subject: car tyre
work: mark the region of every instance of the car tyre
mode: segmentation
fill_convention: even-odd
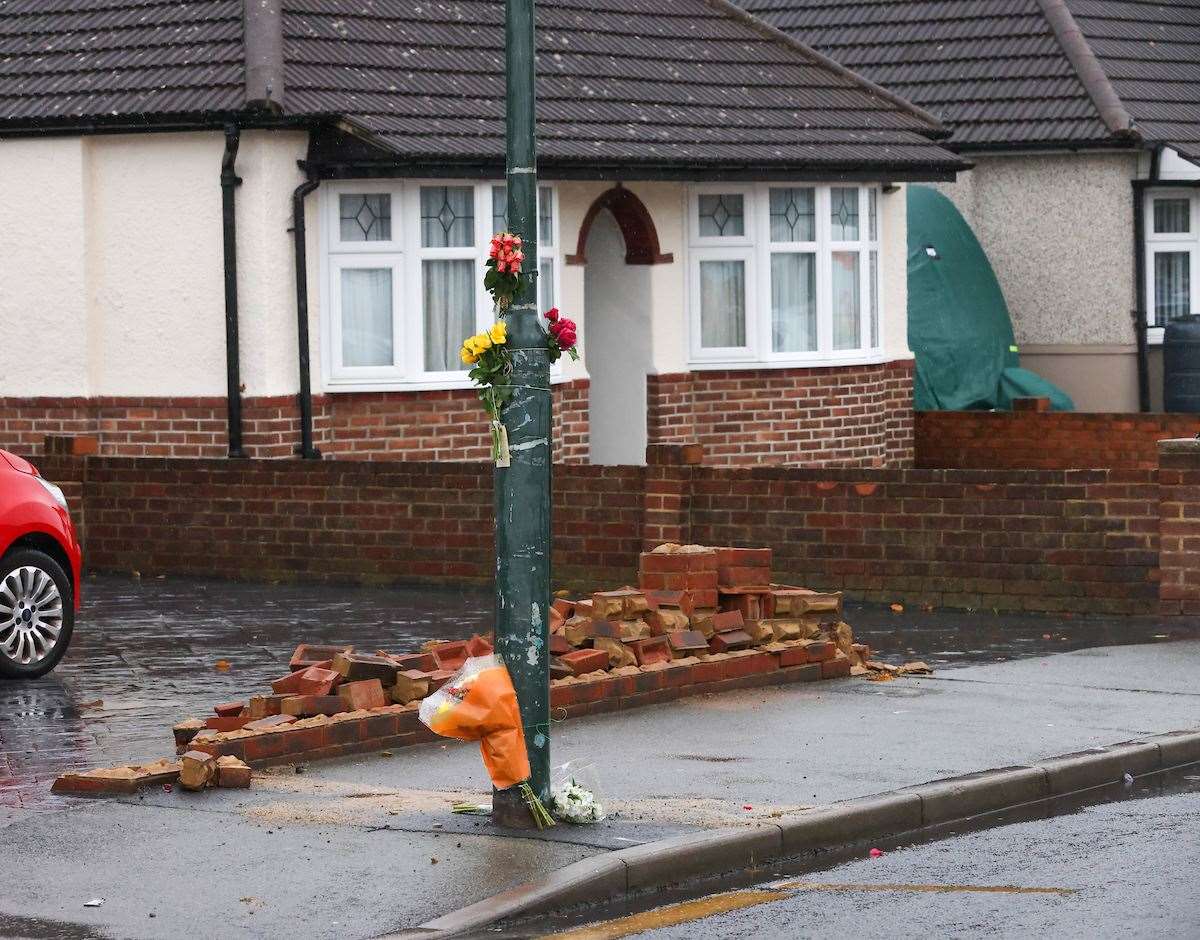
[[[0,559],[0,678],[37,678],[51,671],[63,657],[70,643],[74,625],[74,602],[72,581],[61,565],[49,555],[33,549],[18,549]]]

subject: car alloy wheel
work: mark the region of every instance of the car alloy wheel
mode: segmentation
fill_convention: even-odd
[[[55,581],[49,573],[33,565],[26,565],[11,570],[0,584],[0,651],[12,661],[23,666],[32,666],[42,662],[53,652],[59,640],[64,623],[63,598]]]

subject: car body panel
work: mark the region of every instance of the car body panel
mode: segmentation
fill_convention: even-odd
[[[80,605],[80,585],[82,562],[82,551],[69,513],[63,510],[37,479],[37,471],[31,463],[0,449],[0,558],[21,540],[32,535],[49,537],[59,546],[69,561],[69,574],[73,584],[74,605],[77,611]]]

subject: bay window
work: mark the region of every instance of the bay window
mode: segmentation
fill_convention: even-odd
[[[688,200],[690,244],[689,298],[692,360],[697,363],[802,363],[862,359],[880,351],[878,190],[872,187],[780,184],[738,185],[720,184],[693,187]]]
[[[482,284],[491,234],[506,228],[506,187],[489,183],[434,181],[360,181],[332,184],[326,193],[325,232],[327,249],[323,288],[325,365],[328,384],[383,389],[392,388],[467,385],[466,372],[458,353],[465,338],[492,325],[496,315]],[[556,194],[552,186],[539,187],[539,306],[543,310],[555,305],[558,262]]]
[[[1185,190],[1167,190],[1148,193],[1146,208],[1146,233],[1147,319],[1149,327],[1164,327],[1171,321],[1200,311],[1200,289],[1196,287],[1197,259],[1200,248],[1200,227],[1197,215],[1197,195]]]

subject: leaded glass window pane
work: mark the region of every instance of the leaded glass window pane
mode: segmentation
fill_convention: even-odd
[[[740,260],[703,261],[699,264],[701,323],[701,345],[705,348],[745,347],[746,342],[745,316],[746,312],[746,291],[745,262]]]
[[[425,370],[434,372],[464,370],[459,351],[463,342],[474,333],[475,319],[475,287],[474,262],[470,260],[424,260],[423,265],[423,288],[425,355]]]
[[[769,206],[771,238],[772,242],[810,242],[815,240],[815,190],[811,188],[771,188],[769,199]]]
[[[1161,198],[1153,200],[1154,233],[1159,234],[1181,234],[1190,232],[1190,200],[1186,198]]]
[[[1191,311],[1191,303],[1190,268],[1191,256],[1188,251],[1156,252],[1154,256],[1154,298],[1155,324],[1164,325],[1171,320],[1190,315]]]
[[[788,352],[813,351],[817,349],[816,276],[816,256],[812,253],[773,253],[771,259],[772,342],[774,352]]]
[[[469,186],[427,186],[420,189],[422,246],[428,248],[467,247],[474,245],[474,189]]]
[[[859,189],[854,187],[833,187],[831,191],[831,238],[835,241],[857,241],[859,237]]]
[[[389,366],[393,364],[393,271],[389,268],[346,268],[341,271],[341,339],[343,365],[354,367]]]
[[[699,221],[699,233],[701,237],[739,237],[745,235],[744,197],[739,194],[706,194],[700,196],[698,201]]]
[[[850,350],[859,348],[861,327],[860,253],[855,252],[832,252],[833,347],[837,350]]]
[[[340,237],[342,242],[391,241],[391,196],[385,192],[377,194],[340,194],[339,199]]]

